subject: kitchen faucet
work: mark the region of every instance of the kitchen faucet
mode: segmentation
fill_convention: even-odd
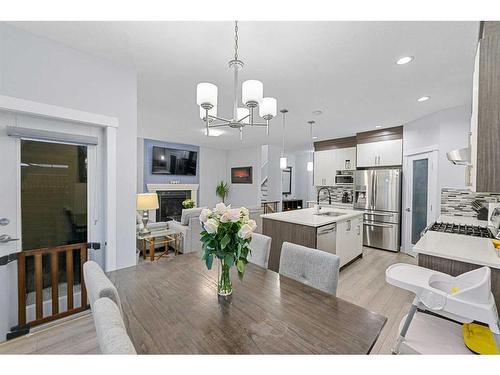
[[[331,205],[331,192],[328,187],[324,187],[326,186],[319,188],[317,192],[317,202],[318,208],[320,205],[320,194],[323,189],[326,189],[328,192],[328,197],[329,205]]]

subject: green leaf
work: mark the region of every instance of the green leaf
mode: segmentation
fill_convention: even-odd
[[[231,267],[234,265],[234,256],[231,254],[229,254],[225,256],[225,261],[228,266]]]
[[[220,243],[221,247],[221,249],[225,249],[228,244],[229,244],[231,240],[229,235],[226,234],[222,239]]]
[[[210,270],[212,268],[213,258],[212,254],[209,254],[206,259],[206,265],[208,270]]]
[[[245,262],[241,259],[238,259],[237,264],[236,262],[236,267],[239,273],[243,274],[245,271],[246,266]]]

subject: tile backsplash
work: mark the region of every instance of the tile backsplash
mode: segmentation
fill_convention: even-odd
[[[441,214],[446,215],[476,217],[477,213],[472,209],[472,201],[477,200],[484,202],[500,202],[500,193],[487,193],[473,192],[469,190],[448,188],[443,188],[441,191]]]

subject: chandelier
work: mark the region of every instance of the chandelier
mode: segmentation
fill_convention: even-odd
[[[233,71],[233,84],[234,94],[232,119],[217,116],[217,104],[218,90],[217,86],[211,83],[199,83],[197,86],[197,103],[200,107],[200,119],[205,122],[206,131],[206,135],[210,136],[210,129],[227,126],[239,130],[240,141],[243,139],[243,129],[246,125],[262,127],[266,127],[266,134],[269,134],[269,122],[277,113],[277,99],[270,97],[263,97],[263,83],[257,80],[247,80],[242,83],[242,93],[241,98],[245,107],[242,108],[238,107],[239,102],[238,89],[238,73],[244,64],[238,57],[238,21],[235,21],[235,36],[234,59],[229,61],[229,66]],[[265,123],[255,122],[255,116],[254,111],[258,106],[259,116],[265,120]]]

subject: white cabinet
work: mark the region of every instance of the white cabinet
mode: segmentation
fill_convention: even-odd
[[[363,232],[363,221],[362,216],[360,217],[338,222],[337,223],[336,248],[336,253],[340,258],[340,267],[345,265],[357,257],[362,254]]]
[[[402,165],[402,139],[398,139],[394,140],[391,140],[357,144],[357,167],[389,166]]]
[[[333,186],[335,182],[335,170],[336,150],[325,150],[323,151],[318,151],[314,152],[314,186]]]
[[[350,147],[348,148],[344,148],[336,149],[336,157],[335,170],[356,170],[356,147]],[[348,169],[345,165],[348,160],[350,162],[350,166]]]

